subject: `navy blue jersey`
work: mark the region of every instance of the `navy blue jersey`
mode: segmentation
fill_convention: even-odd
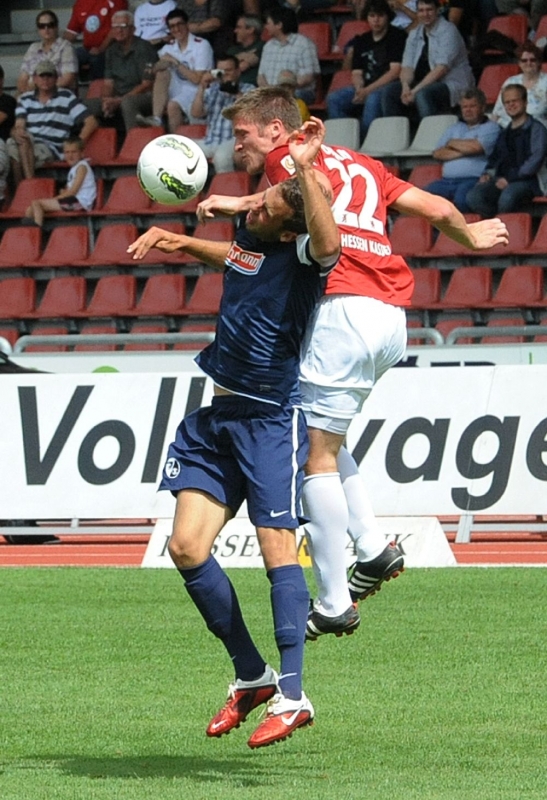
[[[227,257],[221,302],[215,340],[197,356],[196,361],[202,370],[220,386],[235,393],[278,404],[289,402],[295,404],[301,402],[298,381],[301,343],[311,314],[322,293],[322,277],[332,269],[322,267],[310,257],[308,236],[299,236],[295,242],[264,242],[244,229],[240,229]]]

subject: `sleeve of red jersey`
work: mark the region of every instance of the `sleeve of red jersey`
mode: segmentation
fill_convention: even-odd
[[[406,181],[400,179],[388,170],[381,163],[382,179],[382,184],[384,189],[386,201],[386,205],[389,206],[397,200],[404,192],[413,187],[413,185]]]
[[[264,171],[267,179],[270,185],[275,185],[294,176],[295,174],[294,164],[288,150],[288,146],[284,145],[274,149],[267,155],[265,163]]]

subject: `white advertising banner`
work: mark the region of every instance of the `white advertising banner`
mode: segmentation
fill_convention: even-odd
[[[392,369],[379,383],[349,430],[348,446],[357,459],[379,516],[421,516],[472,513],[517,514],[544,514],[547,506],[547,366],[499,366],[493,367],[418,369]],[[196,370],[178,374],[135,373],[2,376],[0,404],[0,519],[117,518],[172,517],[174,503],[170,494],[156,491],[167,447],[182,416],[210,401],[212,385]]]
[[[410,567],[433,567],[456,566],[456,561],[437,517],[384,517],[378,519],[379,525],[386,538],[386,542],[396,541],[405,555],[405,566]],[[255,531],[248,518],[246,509],[244,506],[235,518],[226,525],[215,541],[212,552],[216,559],[223,568],[264,567]],[[141,567],[166,568],[174,568],[167,547],[172,528],[172,519],[158,519],[147,547]],[[312,566],[302,529],[297,532],[299,560],[302,566]],[[346,564],[348,568],[356,561],[356,555],[353,543],[348,536],[346,548]]]

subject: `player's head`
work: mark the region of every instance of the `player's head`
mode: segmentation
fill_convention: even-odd
[[[302,125],[299,108],[290,92],[286,88],[272,86],[259,88],[241,96],[237,101],[222,112],[227,119],[231,120],[235,139],[234,150],[239,154],[246,171],[252,174],[262,171],[267,154],[276,147],[286,143],[289,134],[298,129]]]
[[[266,190],[248,213],[246,220],[247,229],[265,241],[292,241],[299,235],[307,232],[304,203],[301,187],[297,178],[291,178]]]

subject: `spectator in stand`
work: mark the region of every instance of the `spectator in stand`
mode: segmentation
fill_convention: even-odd
[[[527,113],[547,125],[547,74],[541,70],[542,58],[542,51],[529,41],[521,45],[516,52],[521,74],[506,79],[502,86],[491,115],[492,119],[503,127],[507,127],[511,120],[504,107],[502,100],[502,90],[511,85],[523,85],[527,91]]]
[[[189,30],[194,36],[206,39],[211,45],[214,51],[215,57],[226,53],[227,48],[234,43],[233,25],[228,22],[229,4],[222,0],[178,0],[178,6],[187,14]]]
[[[256,88],[253,84],[240,82],[241,74],[236,56],[226,56],[217,60],[216,71],[203,74],[191,107],[191,117],[207,123],[205,138],[197,141],[208,158],[212,158],[216,174],[235,170],[234,157],[234,140],[231,121],[222,116],[222,110],[234,103],[241,95]]]
[[[43,10],[36,16],[36,24],[41,41],[31,44],[24,55],[17,83],[17,93],[21,94],[35,89],[33,81],[34,70],[38,63],[47,60],[55,65],[58,76],[58,88],[66,88],[72,91],[77,92],[78,61],[74,49],[70,43],[59,36],[59,26],[57,14],[50,10]]]
[[[295,93],[297,86],[297,77],[291,70],[283,70],[279,75],[279,86],[286,88],[292,95],[299,109],[302,122],[309,120],[311,115],[308,107],[304,101],[301,98],[295,97]]]
[[[257,81],[259,63],[264,44],[261,38],[262,30],[262,22],[258,17],[246,15],[243,15],[238,18],[234,31],[236,43],[228,47],[227,52],[228,55],[235,55],[238,60],[241,73],[247,83],[251,83],[256,85]]]
[[[400,80],[390,84],[382,96],[382,116],[395,116],[416,113],[419,118],[436,114],[447,113],[456,105],[462,92],[474,86],[474,80],[463,39],[454,24],[439,16],[439,0],[418,0],[417,12],[420,24],[409,33],[404,52]]]
[[[148,0],[136,8],[134,17],[135,25],[135,35],[149,42],[158,49],[173,40],[167,28],[166,17],[168,13],[177,7],[176,0]]]
[[[543,124],[526,112],[527,102],[527,92],[524,86],[518,84],[505,87],[502,93],[502,100],[506,112],[510,119],[510,125],[500,130],[494,149],[488,159],[484,173],[480,176],[479,181],[467,194],[467,204],[472,211],[484,217],[494,216],[500,213],[519,211],[537,195],[545,191],[546,183],[547,130]]]
[[[361,124],[361,137],[363,140],[371,123],[377,117],[382,115],[382,96],[391,82],[396,81],[399,77],[406,40],[406,35],[403,30],[393,27],[390,23],[393,13],[386,0],[368,0],[366,11],[366,19],[370,26],[371,30],[354,38],[348,51],[351,56],[352,86],[342,87],[328,94],[326,99],[329,118],[358,117]]]
[[[5,76],[4,69],[0,65],[0,140],[5,141],[9,138],[11,130],[15,122],[15,112],[17,101],[11,94],[4,92],[4,80]]]
[[[118,11],[125,10],[129,7],[127,0],[75,0],[71,16],[63,37],[73,44],[79,35],[83,34],[83,44],[75,48],[80,70],[87,70],[87,80],[93,80],[103,78],[105,65],[105,52],[113,37],[111,29],[112,16]]]
[[[159,52],[159,59],[153,68],[154,76],[152,114],[148,116],[141,114],[137,114],[137,124],[142,126],[157,127],[162,126],[164,113],[167,113],[169,132],[175,132],[178,126],[189,121],[200,121],[192,118],[191,108],[203,75],[211,70],[214,64],[213,51],[209,42],[196,36],[189,31],[187,14],[183,10],[176,8],[166,16],[167,25],[174,38],[173,43],[165,45]]]
[[[33,78],[36,87],[34,91],[25,93],[19,97],[16,109],[16,119],[12,135],[6,143],[16,185],[23,178],[30,178],[34,176],[36,166],[40,166],[49,161],[61,158],[63,142],[80,127],[79,136],[85,143],[98,126],[98,121],[74,93],[67,89],[57,89],[57,75],[55,65],[47,60],[39,63],[35,68]]]
[[[267,12],[265,28],[271,38],[265,44],[260,61],[257,82],[258,86],[279,85],[279,75],[284,70],[289,70],[295,73],[297,77],[297,88],[294,95],[308,104],[314,101],[316,93],[316,78],[320,73],[320,69],[316,46],[312,40],[298,32],[298,25],[295,13],[291,9],[271,7]]]
[[[66,187],[53,198],[41,199],[34,200],[25,212],[25,222],[32,220],[37,226],[42,227],[45,214],[61,211],[71,212],[75,211],[86,212],[91,210],[96,200],[97,188],[94,174],[89,162],[83,155],[85,145],[80,137],[74,136],[67,138],[63,144],[63,156],[69,167]]]
[[[106,51],[105,76],[101,97],[87,100],[86,103],[91,112],[106,126],[115,127],[121,135],[137,125],[137,114],[150,114],[152,106],[153,67],[158,58],[155,48],[148,42],[135,36],[133,14],[129,11],[118,11],[112,18],[112,33],[113,39]]]
[[[392,26],[405,30],[407,33],[418,24],[417,9],[417,0],[392,0],[388,0],[390,7],[394,13],[394,17],[391,21]]]
[[[452,201],[459,211],[466,214],[470,211],[466,198],[469,191],[476,184],[477,180],[485,171],[488,158],[492,152],[500,131],[499,126],[485,116],[486,100],[484,93],[478,89],[470,89],[463,93],[460,102],[461,120],[449,127],[441,137],[432,156],[443,163],[442,178],[429,184],[424,190]]]

